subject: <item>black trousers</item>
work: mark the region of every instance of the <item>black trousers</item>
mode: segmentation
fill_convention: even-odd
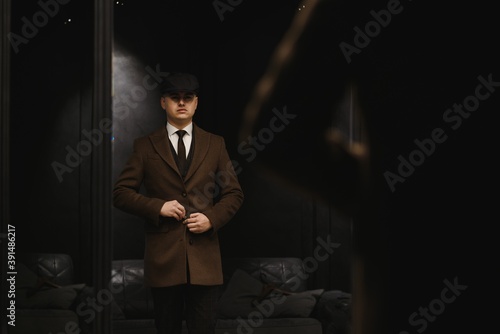
[[[151,288],[153,299],[155,315],[155,323],[158,334],[181,334],[182,330],[182,320],[185,318],[189,334],[213,334],[215,327],[216,304],[219,286],[205,286],[186,284],[168,287]]]

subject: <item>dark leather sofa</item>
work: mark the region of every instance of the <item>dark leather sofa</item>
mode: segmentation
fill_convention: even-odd
[[[307,276],[300,258],[231,258],[223,260],[224,276],[224,285],[220,287],[219,311],[215,334],[245,333],[250,334],[348,334],[350,330],[350,294],[339,290],[325,291],[321,289],[308,290],[307,281],[302,278]],[[102,305],[111,307],[112,321],[112,334],[156,334],[153,317],[153,304],[149,289],[143,285],[143,259],[117,260],[112,262],[111,280],[108,291],[95,292],[92,288],[81,284],[74,278],[72,261],[68,254],[51,254],[37,253],[24,257],[23,263],[25,270],[23,277],[18,277],[19,282],[28,282],[27,277],[33,273],[37,276],[35,297],[36,303],[24,303],[30,307],[16,309],[17,325],[8,329],[10,334],[65,333],[91,333],[92,318],[89,313],[93,308],[88,306],[90,300],[100,299]],[[19,292],[28,291],[33,295],[33,281],[18,287]],[[254,303],[257,294],[260,299],[259,304]]]
[[[73,262],[71,257],[66,254],[40,253],[22,254],[18,259],[16,267],[15,318],[15,326],[7,326],[8,334],[28,334],[69,333],[78,332],[84,334],[89,332],[89,328],[77,313],[75,305],[79,302],[79,298],[89,292],[89,288],[75,280]]]
[[[259,284],[268,289],[292,294],[286,296],[290,302],[286,308],[284,303],[271,305],[272,298],[268,298],[267,307],[242,310],[240,315],[229,317],[219,313],[216,325],[216,334],[250,333],[255,334],[324,334],[346,334],[350,332],[350,294],[342,291],[308,290],[307,281],[303,279],[307,275],[300,258],[232,258],[223,260],[224,278],[225,283],[220,289],[220,303],[226,303],[226,309],[237,309],[237,300],[243,300],[251,294],[251,287],[261,289]],[[116,304],[122,313],[114,313],[113,326],[113,334],[155,334],[153,315],[153,303],[149,290],[143,284],[143,261],[139,259],[114,261],[112,265],[112,282]],[[281,306],[282,316],[270,315],[270,306],[277,309]],[[241,284],[235,283],[235,277],[243,277]],[[234,293],[228,295],[229,285]],[[311,304],[311,296],[316,300]],[[285,297],[275,300],[283,301]],[[185,326],[183,333],[187,333]]]

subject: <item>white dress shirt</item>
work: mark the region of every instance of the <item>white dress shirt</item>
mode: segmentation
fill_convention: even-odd
[[[179,129],[167,122],[166,128],[169,139],[171,142],[173,147],[177,154],[177,146],[179,137],[176,133],[176,131],[180,130],[184,130],[187,132],[186,133],[183,137],[184,144],[186,149],[186,159],[189,154],[190,149],[192,141],[192,138],[193,124],[191,123],[182,129]]]

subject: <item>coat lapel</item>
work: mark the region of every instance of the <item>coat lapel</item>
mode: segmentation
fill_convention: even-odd
[[[150,139],[152,143],[155,150],[166,163],[174,170],[180,175],[180,173],[175,162],[174,157],[171,150],[169,146],[169,141],[166,128],[163,127],[153,132],[150,136]]]
[[[193,158],[190,166],[185,177],[184,181],[187,181],[195,172],[199,168],[203,162],[209,150],[210,141],[210,137],[208,133],[202,129],[193,124],[193,128],[195,147],[194,146]]]

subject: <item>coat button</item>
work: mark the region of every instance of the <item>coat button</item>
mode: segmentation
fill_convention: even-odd
[[[187,195],[187,193],[183,192],[182,195],[182,197],[186,197]]]
[[[189,240],[189,244],[192,245],[193,243],[193,239],[190,238]]]

